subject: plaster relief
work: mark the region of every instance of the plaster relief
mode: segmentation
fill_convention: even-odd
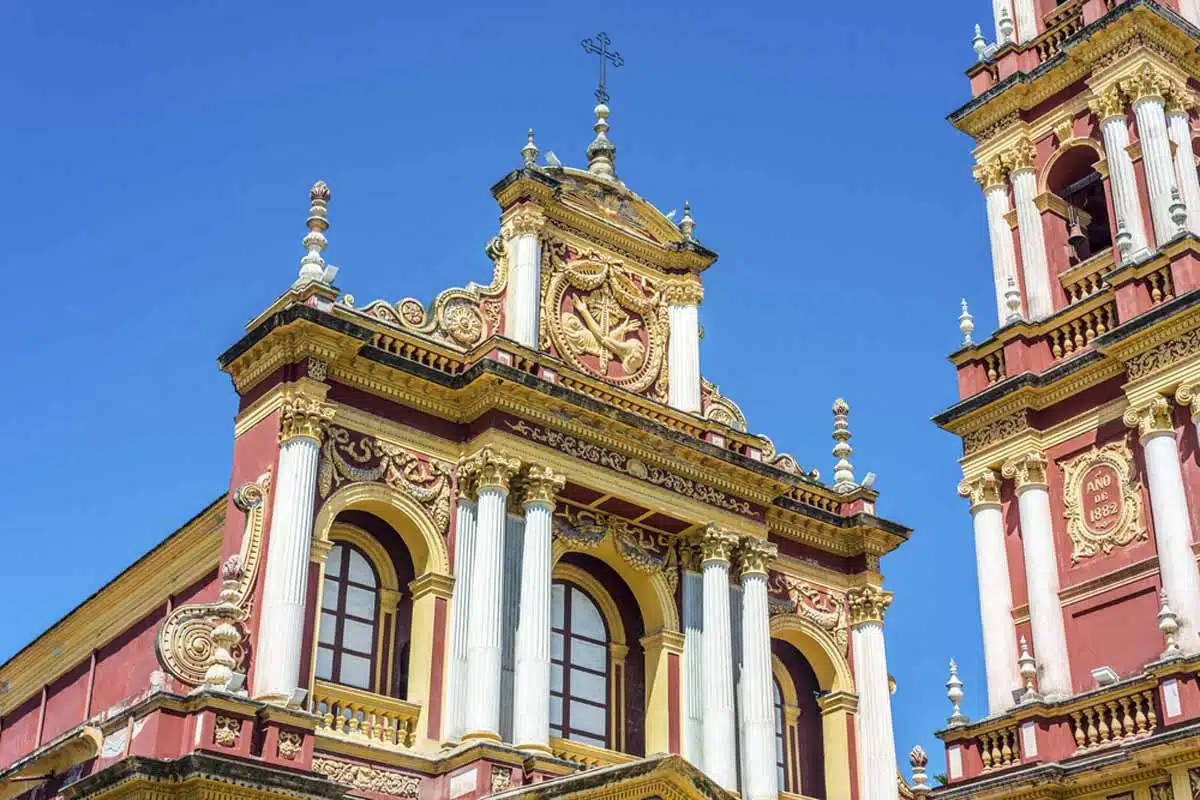
[[[1122,440],[1093,449],[1064,464],[1064,505],[1072,547],[1072,563],[1100,554],[1110,554],[1115,547],[1146,539],[1148,534],[1144,524],[1140,482],[1135,481],[1132,454],[1126,442]]]

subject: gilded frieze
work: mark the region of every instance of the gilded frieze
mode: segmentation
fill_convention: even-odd
[[[840,647],[845,648],[848,644],[847,609],[845,595],[830,589],[799,578],[778,573],[770,573],[769,586],[773,594],[789,597],[791,610],[802,618],[811,622],[831,634]],[[784,607],[776,606],[774,610],[781,611]]]
[[[979,451],[1017,435],[1022,432],[1029,429],[1028,410],[1022,409],[1013,414],[994,421],[976,430],[963,434],[962,439],[964,456],[969,456]]]
[[[1077,564],[1080,559],[1110,553],[1113,549],[1148,537],[1143,518],[1140,483],[1135,480],[1132,454],[1127,443],[1123,440],[1093,449],[1063,464],[1065,476],[1064,503],[1069,535],[1072,543],[1072,561]]]
[[[322,449],[317,483],[319,500],[323,501],[344,484],[362,482],[382,482],[408,495],[421,504],[439,531],[448,532],[450,516],[451,486],[451,466],[437,459],[413,452],[394,444],[332,425]]]
[[[322,756],[314,756],[312,764],[313,771],[334,781],[361,791],[400,798],[417,798],[419,794],[421,776]]]
[[[1164,342],[1149,350],[1131,357],[1126,361],[1129,380],[1135,380],[1160,371],[1200,351],[1200,329],[1193,329],[1182,334],[1177,338]]]
[[[565,511],[555,515],[553,519],[554,535],[575,550],[593,550],[610,536],[618,553],[633,569],[650,574],[661,572],[673,590],[678,581],[678,537],[640,527],[618,517],[590,509],[567,507]]]

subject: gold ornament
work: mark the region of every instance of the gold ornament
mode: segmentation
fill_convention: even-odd
[[[412,800],[418,797],[421,781],[420,776],[326,757],[313,757],[312,771],[331,780],[365,792]]]
[[[1014,458],[1004,464],[1001,471],[1004,478],[1015,480],[1017,490],[1030,486],[1048,487],[1047,471],[1048,461],[1043,453],[1035,451]]]
[[[1091,110],[1101,122],[1110,118],[1125,116],[1125,97],[1120,88],[1115,83],[1108,86],[1093,98],[1090,103]]]
[[[1034,168],[1034,161],[1036,157],[1036,148],[1028,138],[1022,138],[1020,141],[1002,155],[1003,162],[1011,173]]]
[[[319,444],[323,440],[325,428],[335,415],[335,408],[292,387],[284,390],[281,417],[279,439],[281,444],[296,438],[305,437],[315,440]]]
[[[1130,408],[1123,414],[1123,421],[1127,427],[1136,428],[1140,439],[1156,433],[1174,433],[1174,425],[1170,403],[1165,397],[1158,396],[1139,408]]]
[[[512,768],[497,765],[493,765],[491,769],[491,787],[490,794],[496,794],[506,790],[512,788]]]
[[[976,181],[980,183],[983,190],[1006,186],[1008,170],[1000,156],[995,156],[983,163],[977,164],[973,171]]]
[[[511,481],[521,467],[518,459],[501,455],[489,446],[485,446],[464,461],[460,468],[460,474],[465,473],[473,483],[477,491],[492,488],[507,492]]]
[[[1117,546],[1124,546],[1136,540],[1145,540],[1148,534],[1142,520],[1141,486],[1134,478],[1133,457],[1126,442],[1120,441],[1095,448],[1063,465],[1065,474],[1064,503],[1069,535],[1073,545],[1072,562],[1101,553],[1108,554]]]
[[[885,612],[893,600],[893,594],[875,586],[865,585],[849,589],[846,596],[848,608],[849,624],[853,626],[873,622],[882,623]]]
[[[468,346],[476,344],[484,338],[485,328],[485,323],[479,311],[471,305],[466,303],[456,303],[447,306],[444,316],[444,324],[451,337],[459,344]]]
[[[777,574],[771,580],[772,589],[787,594],[791,605],[797,615],[813,623],[830,633],[844,650],[848,644],[847,617],[847,604],[845,596],[826,587],[820,586],[795,577]]]
[[[1121,81],[1121,88],[1130,98],[1133,103],[1143,99],[1152,98],[1163,99],[1170,91],[1170,80],[1150,64],[1145,64],[1134,77]]]
[[[241,721],[232,717],[221,715],[216,715],[214,724],[213,742],[221,747],[234,747],[239,739],[241,731]]]
[[[1000,482],[994,471],[987,469],[973,479],[960,482],[957,491],[961,497],[970,498],[972,510],[981,505],[998,505],[1000,501]]]
[[[700,540],[702,552],[702,563],[717,562],[729,563],[732,554],[738,543],[737,535],[727,531],[714,523],[709,523]]]
[[[669,305],[697,305],[701,303],[703,298],[703,288],[697,278],[679,278],[668,281],[663,287],[662,292],[664,301]]]
[[[1166,368],[1200,351],[1200,329],[1194,329],[1184,333],[1177,338],[1164,342],[1149,350],[1132,357],[1126,363],[1127,373],[1130,380],[1136,380]]]
[[[1187,385],[1185,384],[1179,386],[1175,394],[1175,400],[1177,404],[1188,407],[1190,415],[1193,419],[1200,417],[1200,384]]]
[[[738,550],[740,573],[741,577],[752,574],[768,575],[768,565],[778,556],[778,548],[775,544],[759,539],[748,537],[742,541]]]
[[[502,235],[506,239],[525,234],[537,234],[546,225],[546,215],[536,206],[526,203],[517,206],[508,213],[502,221]]]
[[[553,506],[557,495],[564,487],[566,482],[565,476],[556,473],[550,468],[531,464],[521,482],[522,494],[522,506],[538,503]]]
[[[964,456],[969,455],[1005,440],[1022,432],[1029,428],[1028,417],[1028,410],[1021,410],[1009,416],[1004,417],[981,428],[963,435],[962,440]]]
[[[277,754],[280,758],[287,760],[295,760],[302,748],[303,738],[301,734],[294,732],[281,730],[278,735]]]

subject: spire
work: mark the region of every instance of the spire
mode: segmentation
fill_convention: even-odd
[[[615,154],[616,148],[606,135],[610,127],[607,121],[610,111],[607,105],[601,101],[593,110],[597,120],[592,129],[596,132],[596,137],[588,147],[586,152],[588,159],[588,172],[603,178],[615,179]]]
[[[837,442],[831,452],[837,459],[834,470],[834,489],[841,491],[850,491],[857,487],[855,480],[852,466],[848,459],[852,455],[853,451],[849,441],[852,435],[848,426],[848,415],[850,408],[844,399],[838,398],[834,403],[832,409],[835,419],[832,437]]]
[[[963,335],[963,346],[974,344],[972,337],[975,326],[972,315],[968,312],[968,303],[964,297],[961,301],[961,313],[959,319],[959,328]]]
[[[306,224],[309,231],[302,240],[302,244],[309,251],[302,259],[297,284],[312,282],[331,283],[336,273],[336,267],[326,267],[322,254],[328,244],[324,233],[329,227],[327,216],[327,207],[331,194],[328,185],[319,179],[310,189],[310,211]]]
[[[696,224],[690,213],[690,202],[685,200],[683,211],[683,216],[679,223],[678,227],[684,234],[687,239],[692,240],[694,231]]]
[[[525,167],[530,168],[534,167],[539,153],[539,150],[534,141],[534,131],[531,127],[528,131],[528,139],[526,144],[521,151]]]

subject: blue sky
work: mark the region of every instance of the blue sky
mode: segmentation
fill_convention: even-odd
[[[518,7],[388,3],[0,3],[0,42],[9,68],[0,72],[6,114],[0,129],[8,188],[0,196],[8,404],[0,428],[9,449],[1,492],[7,577],[0,585],[0,660],[9,656],[226,489],[236,396],[214,359],[297,275],[308,185],[322,177],[332,186],[328,259],[341,267],[338,284],[361,302],[417,296],[490,276],[482,245],[498,228],[489,186],[518,164],[527,127],[568,165],[585,162],[596,68],[578,41],[606,29],[628,63],[609,77],[618,173],[630,187],[666,211],[692,201],[698,239],[722,254],[706,277],[702,371],[743,407],[751,426],[830,478],[832,400],[847,397],[858,473],[877,472],[881,513],[917,529],[911,542],[883,563],[896,602],[886,621],[899,753],[920,742],[943,764],[931,732],[946,721],[946,661],[958,657],[973,717],[984,708],[984,690],[971,527],[966,503],[956,497],[958,443],[927,420],[956,399],[954,372],[943,356],[956,347],[959,297],[971,300],[982,333],[995,321],[982,197],[970,176],[970,142],[943,119],[968,98],[971,26],[989,13],[986,1],[749,4],[551,3]]]

